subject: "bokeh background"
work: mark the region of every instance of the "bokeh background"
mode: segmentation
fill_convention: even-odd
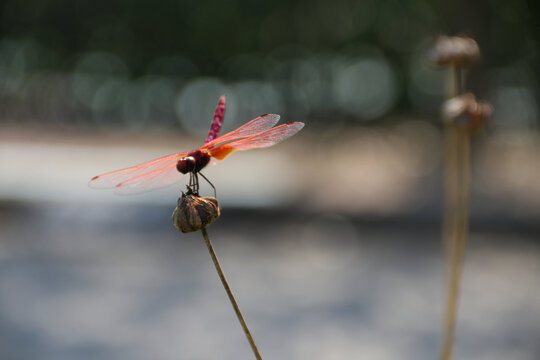
[[[443,306],[444,273],[440,235],[442,200],[442,131],[438,109],[451,90],[451,73],[431,66],[427,52],[438,34],[474,36],[483,52],[481,62],[466,74],[466,87],[495,108],[490,127],[474,139],[471,228],[456,339],[456,358],[495,359],[538,359],[540,355],[540,141],[538,133],[540,89],[540,38],[538,1],[376,1],[372,0],[296,1],[119,1],[3,0],[0,7],[0,359],[244,359],[252,356],[199,234],[180,234],[169,219],[184,184],[140,195],[123,197],[87,188],[87,181],[96,174],[199,146],[204,139],[219,95],[227,95],[226,132],[261,114],[280,113],[284,122],[303,121],[307,125],[299,134],[274,148],[235,154],[204,171],[217,187],[223,216],[208,230],[263,356],[269,359],[437,359]]]

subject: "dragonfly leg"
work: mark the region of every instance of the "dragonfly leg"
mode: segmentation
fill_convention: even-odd
[[[215,186],[214,186],[205,175],[200,172],[199,173],[210,185],[213,188],[214,192],[214,197],[218,198],[217,197],[217,194]]]
[[[199,185],[197,173],[190,172],[190,179],[188,187],[189,191],[188,192],[195,195],[199,195]]]
[[[189,173],[190,178],[189,181],[188,185],[187,186],[188,190],[188,194],[192,194],[193,192],[193,180],[192,173]]]

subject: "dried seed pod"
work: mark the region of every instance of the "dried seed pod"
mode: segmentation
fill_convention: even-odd
[[[472,93],[467,93],[447,100],[443,105],[443,118],[447,121],[453,123],[460,128],[465,129],[471,132],[475,132],[481,130],[485,125],[492,113],[492,108],[490,104],[486,102],[478,102]]]
[[[220,209],[217,199],[213,197],[202,197],[189,194],[187,195],[183,193],[181,197],[178,200],[178,204],[173,213],[172,218],[175,226],[184,233],[196,231],[206,227],[216,220],[220,215]]]
[[[434,63],[440,66],[451,65],[455,65],[463,67],[469,67],[480,58],[480,51],[478,45],[475,40],[469,37],[459,36],[452,37],[444,36],[440,36],[437,40],[431,52],[431,57]]]

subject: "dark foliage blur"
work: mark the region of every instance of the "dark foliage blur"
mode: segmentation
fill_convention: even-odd
[[[298,120],[309,118],[313,123],[338,115],[341,121],[370,121],[384,119],[386,115],[413,111],[433,118],[444,95],[444,74],[426,64],[425,51],[438,34],[468,34],[477,40],[483,52],[482,66],[469,77],[469,88],[491,101],[499,111],[494,120],[497,126],[535,127],[538,109],[539,26],[535,15],[539,5],[533,1],[416,1],[412,2],[363,0],[311,1],[183,1],[161,0],[150,2],[137,0],[129,1],[6,0],[0,6],[0,104],[3,110],[0,122],[37,121],[63,126],[126,126],[134,130],[178,127],[197,132],[196,119],[203,104],[215,102],[216,94],[227,93],[230,99],[230,116],[245,121],[255,112],[273,111]],[[510,121],[507,114],[517,115]]]

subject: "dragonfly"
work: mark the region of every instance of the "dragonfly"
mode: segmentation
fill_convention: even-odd
[[[216,193],[214,185],[200,172],[210,163],[214,163],[212,159],[222,160],[234,151],[270,147],[294,135],[304,127],[304,123],[298,122],[287,123],[275,127],[281,117],[276,114],[267,114],[259,116],[236,129],[221,136],[218,136],[224,117],[226,105],[225,96],[221,96],[215,111],[207,138],[202,146],[195,150],[168,155],[136,165],[98,175],[89,180],[89,187],[97,189],[114,189],[115,194],[136,194],[171,185],[181,180],[188,173],[190,177],[188,192],[198,195],[199,187],[198,175],[200,174],[212,187]]]

